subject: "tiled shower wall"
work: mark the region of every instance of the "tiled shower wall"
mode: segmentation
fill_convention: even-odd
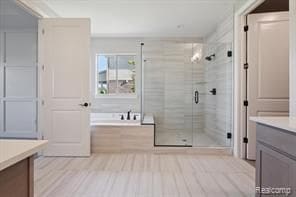
[[[198,89],[202,93],[204,88],[203,77],[203,66],[198,63],[192,63],[191,58],[193,54],[193,49],[203,46],[202,45],[193,45],[195,44],[172,41],[151,41],[145,42],[144,51],[144,57],[145,61],[144,66],[144,110],[145,114],[153,114],[156,122],[156,145],[192,145],[193,135],[192,131],[203,130],[203,105],[202,101],[197,105],[193,107],[193,101],[194,91]]]
[[[206,38],[205,43],[205,55],[213,54],[217,55],[213,61],[205,61],[205,89],[208,91],[213,88],[217,88],[217,95],[215,96],[207,95],[205,99],[205,104],[204,108],[205,112],[205,127],[204,132],[213,139],[217,144],[215,145],[220,146],[231,145],[231,141],[226,136],[228,132],[232,133],[232,79],[233,75],[232,68],[232,57],[228,57],[227,54],[228,51],[232,51],[233,31],[233,19],[234,18],[230,17],[222,23],[210,36]]]

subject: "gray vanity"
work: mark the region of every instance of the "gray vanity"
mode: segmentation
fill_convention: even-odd
[[[289,193],[289,196],[296,196],[296,118],[280,117],[253,117],[250,119],[257,123],[256,142],[256,196],[288,196],[286,195],[280,195],[276,193]]]

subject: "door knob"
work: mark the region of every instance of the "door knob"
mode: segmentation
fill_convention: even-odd
[[[91,104],[87,103],[82,103],[84,104],[78,104],[83,107],[87,107]]]

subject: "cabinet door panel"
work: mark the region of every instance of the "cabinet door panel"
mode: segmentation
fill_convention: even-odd
[[[256,170],[258,171],[256,177],[256,187],[265,188],[296,188],[295,180],[296,170],[296,161],[283,154],[273,150],[257,142],[257,148],[258,150],[257,155],[257,159]],[[257,196],[270,196],[270,194],[262,195],[257,194]],[[296,196],[296,194],[292,194],[292,196]]]

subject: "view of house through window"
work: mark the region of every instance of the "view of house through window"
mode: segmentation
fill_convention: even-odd
[[[96,83],[97,91],[97,95],[116,94],[135,94],[135,88],[136,66],[136,60],[135,62],[136,56],[134,55],[104,55],[100,54],[96,56],[97,60],[97,78]]]

